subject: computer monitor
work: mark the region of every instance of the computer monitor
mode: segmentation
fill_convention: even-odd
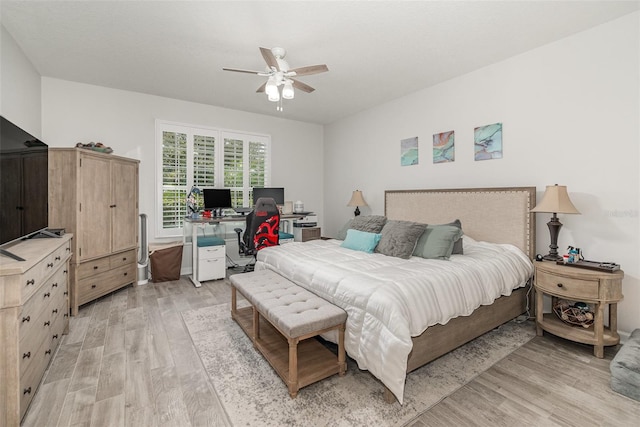
[[[209,209],[230,208],[232,207],[231,190],[229,189],[203,189],[204,209],[209,210]]]
[[[284,192],[284,187],[277,187],[265,188],[253,187],[253,204],[255,205],[256,201],[260,198],[266,197],[274,199],[277,205],[284,205],[285,201]]]

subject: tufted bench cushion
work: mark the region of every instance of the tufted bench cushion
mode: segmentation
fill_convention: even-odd
[[[614,391],[636,400],[640,400],[640,329],[635,329],[631,334],[629,338],[615,356],[611,362],[610,366],[611,374],[611,387]]]
[[[261,271],[231,276],[232,281],[236,287],[265,318],[287,336],[293,338],[303,336],[313,332],[330,328],[345,322],[347,315],[345,311],[286,279],[271,270],[263,270]]]
[[[345,311],[270,270],[261,270],[248,273],[231,275],[230,279],[232,286],[232,316],[252,340],[255,346],[265,357],[276,371],[287,384],[292,398],[296,397],[300,388],[336,373],[343,376],[346,370],[346,356],[344,348],[344,333],[347,316]],[[338,331],[338,357],[316,340],[311,338],[330,331]],[[237,291],[250,303],[252,307],[237,308]],[[259,321],[261,317],[267,320],[268,326]],[[278,335],[282,345],[279,341],[274,335]],[[300,363],[302,370],[297,369]],[[252,313],[247,313],[248,308]]]

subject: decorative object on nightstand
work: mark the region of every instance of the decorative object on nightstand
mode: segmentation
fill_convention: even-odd
[[[547,186],[542,201],[530,212],[544,212],[553,214],[551,220],[547,223],[550,233],[550,252],[542,258],[552,261],[562,260],[557,251],[558,247],[557,243],[558,237],[562,224],[557,217],[557,213],[570,214],[580,214],[571,201],[567,192],[566,186],[558,186],[557,184],[552,186]]]
[[[360,215],[359,205],[360,206],[368,206],[365,200],[364,200],[362,192],[360,190],[357,190],[353,191],[352,196],[347,206],[353,207],[354,205],[356,208],[353,215],[358,216]]]
[[[620,340],[617,330],[617,303],[623,299],[622,288],[623,271],[605,272],[576,268],[546,261],[534,263],[535,271],[536,312],[537,336],[543,336],[543,330],[566,339],[594,346],[594,355],[599,358],[604,358],[604,346],[610,346],[618,344]],[[552,297],[554,313],[543,314],[543,298],[545,294]],[[606,305],[609,309],[608,326],[604,326],[604,314]],[[593,319],[591,325],[589,322],[587,313],[592,313]],[[577,314],[584,314],[585,318],[581,320],[577,319]],[[559,300],[570,301],[574,303],[562,304]],[[562,316],[563,312],[568,316],[565,320]],[[570,307],[577,309],[567,311]],[[559,315],[555,310],[560,309]]]

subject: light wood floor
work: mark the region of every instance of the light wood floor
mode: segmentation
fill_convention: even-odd
[[[230,302],[230,288],[227,280],[205,282],[201,288],[195,288],[184,278],[178,281],[128,287],[82,307],[78,316],[71,318],[70,332],[63,340],[23,422],[24,426],[224,426],[230,423],[210,383],[181,318],[180,311]],[[635,425],[640,418],[640,403],[614,393],[609,389],[609,363],[617,348],[607,348],[604,360],[593,358],[591,348],[546,335],[533,340],[457,391],[411,423],[413,427],[434,426],[477,426],[570,425],[581,426],[605,425],[618,426]]]

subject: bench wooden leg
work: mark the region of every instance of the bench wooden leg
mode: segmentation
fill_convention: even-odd
[[[338,328],[338,358],[339,372],[339,376],[344,376],[346,372],[346,357],[344,344],[345,328],[344,324]]]
[[[232,319],[236,319],[237,307],[237,291],[236,289],[233,285],[231,288],[231,313]]]
[[[298,338],[288,338],[289,348],[289,364],[288,387],[291,398],[296,398],[298,391],[298,360],[297,347],[299,342]]]
[[[255,347],[256,343],[256,341],[260,339],[260,315],[258,311],[255,306],[252,306],[253,318],[253,335],[252,339]]]

